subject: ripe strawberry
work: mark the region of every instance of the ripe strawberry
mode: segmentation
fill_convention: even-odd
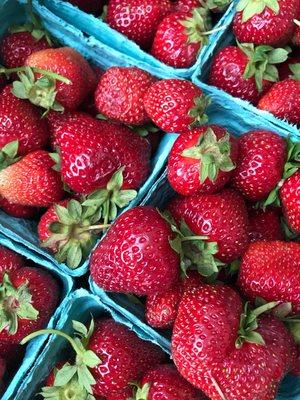
[[[249,218],[249,238],[250,242],[262,241],[263,240],[269,241],[276,240],[283,240],[283,233],[281,228],[280,217],[280,212],[277,208],[269,207],[264,210],[259,208],[258,209],[253,206],[248,206]]]
[[[294,31],[294,33],[292,39],[292,43],[296,46],[300,46],[300,21],[298,20],[294,20],[294,22],[296,25]],[[298,17],[299,18],[300,16],[300,10],[299,8]]]
[[[283,209],[284,214],[289,226],[294,231],[300,233],[300,193],[299,189],[300,185],[300,169],[291,176],[285,180],[280,190],[280,198]]]
[[[177,0],[174,5],[174,8],[176,12],[188,12],[193,11],[193,9],[201,7],[202,5],[200,0]]]
[[[282,177],[287,156],[287,148],[285,140],[275,133],[270,131],[262,130],[254,130],[242,135],[239,139],[239,158],[233,174],[233,186],[241,192],[243,196],[252,201],[264,200],[268,195],[276,186],[280,181]]]
[[[27,155],[17,162],[0,171],[0,195],[5,198],[10,202],[28,206],[41,207],[46,207],[62,199],[64,195],[62,180],[59,173],[53,169],[54,162],[46,151],[38,150]]]
[[[23,267],[25,267],[26,263],[25,259],[22,256],[15,252],[3,246],[0,246],[0,282],[2,282],[4,273],[8,273],[14,271],[15,271]]]
[[[141,386],[137,388],[136,397],[137,398],[149,400],[153,400],[161,398],[165,400],[203,400],[207,398],[184,379],[183,379],[174,366],[165,364],[157,366],[146,372],[141,381]]]
[[[276,83],[260,100],[258,104],[258,108],[269,112],[281,119],[286,119],[289,123],[300,124],[300,115],[299,111],[300,107],[300,67],[299,69],[300,64],[290,65],[290,68],[293,72],[295,74],[293,78],[287,79]]]
[[[100,79],[95,95],[95,103],[99,112],[108,118],[123,123],[133,125],[141,125],[147,123],[149,119],[145,111],[143,101],[143,97],[150,85],[156,81],[156,79],[146,72],[138,68],[132,67],[113,67],[108,69]]]
[[[151,50],[151,54],[159,60],[168,65],[178,68],[188,68],[196,62],[198,54],[202,47],[208,44],[208,33],[211,28],[210,18],[206,8],[201,7],[195,9],[191,12],[182,12],[172,13],[164,18],[159,25],[155,35]]]
[[[36,216],[39,210],[35,207],[27,206],[16,204],[10,202],[6,199],[1,197],[0,202],[0,208],[7,214],[16,218],[25,218],[27,219],[32,218]]]
[[[151,46],[155,33],[160,22],[172,9],[172,3],[168,0],[109,0],[108,4],[106,21],[110,26],[123,34],[135,42],[141,47],[146,50]]]
[[[42,50],[47,49],[51,47],[49,43],[46,38],[42,37],[39,39],[35,38],[32,34],[33,33],[24,31],[22,32],[10,33],[3,38],[0,44],[0,57],[4,66],[8,68],[13,68],[20,67],[24,65],[27,58],[28,57],[35,52]]]
[[[293,375],[300,376],[300,346],[298,343],[297,348],[297,355],[296,362],[293,369],[289,372]]]
[[[178,197],[173,199],[167,207],[176,221],[184,220],[191,231],[196,235],[205,236],[207,239],[203,242],[212,247],[207,250],[212,260],[204,258],[203,264],[207,263],[206,267],[211,267],[214,265],[213,256],[218,260],[226,264],[230,263],[243,255],[248,245],[248,219],[246,206],[242,197],[236,192],[230,189],[226,189],[216,194],[204,195],[200,194],[189,197]],[[218,272],[214,270],[211,272]]]
[[[1,93],[0,100],[0,148],[13,141],[18,140],[18,155],[25,155],[33,151],[43,148],[47,145],[49,134],[46,123],[41,117],[39,112],[33,105],[26,101],[16,98],[12,93],[12,85],[7,85]]]
[[[166,132],[179,133],[183,132],[188,129],[197,124],[207,122],[207,117],[204,113],[207,106],[208,102],[201,89],[192,83],[186,80],[174,79],[165,79],[151,85],[144,97],[144,106],[148,115],[154,123],[161,129]]]
[[[22,266],[15,270],[12,270],[5,274],[1,282],[1,307],[0,342],[0,357],[10,358],[8,352],[12,352],[17,349],[20,342],[25,336],[38,329],[44,328],[56,308],[59,298],[59,288],[57,283],[53,277],[46,271],[39,268]]]
[[[175,142],[170,153],[168,161],[168,179],[174,190],[183,195],[192,195],[198,193],[213,193],[219,191],[230,180],[238,155],[238,149],[236,140],[222,127],[215,125],[209,125],[192,129],[180,135]]]
[[[238,285],[246,296],[251,299],[255,299],[255,297],[260,297],[267,301],[276,301],[291,302],[293,307],[293,311],[297,313],[300,311],[299,286],[300,286],[300,244],[292,242],[273,241],[271,242],[257,242],[251,244],[243,257],[239,272]]]
[[[291,69],[290,70],[290,65],[296,64],[300,64],[300,56],[292,56],[287,59],[287,61],[281,64],[278,69],[279,71],[279,80],[281,81],[287,79],[293,78],[294,75]]]
[[[41,105],[46,109],[50,109],[54,106],[54,100],[67,109],[76,109],[85,99],[90,93],[94,91],[97,83],[95,73],[84,58],[77,52],[74,49],[67,47],[42,50],[34,53],[28,57],[25,64],[30,67],[38,68],[49,71],[48,85],[43,85],[43,95],[39,95],[37,100],[35,94],[32,96],[28,92],[28,98],[36,104]],[[69,84],[54,79],[51,73],[55,73],[60,75],[72,82]],[[38,83],[32,82],[33,87]]]
[[[177,367],[182,376],[192,384],[200,389],[212,399],[251,400],[272,400],[275,396],[270,396],[286,372],[290,359],[295,355],[295,346],[291,336],[281,321],[271,315],[259,316],[262,312],[274,307],[277,303],[272,303],[252,312],[247,304],[243,313],[241,297],[229,286],[215,285],[204,285],[189,290],[184,295],[180,305],[172,336],[172,356]]]
[[[148,295],[163,292],[168,289],[178,280],[179,274],[179,256],[172,248],[169,242],[173,235],[170,225],[164,219],[154,208],[148,206],[146,207],[136,207],[123,213],[111,227],[106,235],[93,252],[90,265],[91,276],[97,285],[106,290],[118,292],[132,293],[138,295]]]
[[[71,119],[60,128],[57,140],[60,149],[61,159],[61,172],[64,180],[74,192],[88,194],[97,189],[105,188],[114,173],[122,167],[124,168],[122,189],[138,189],[147,177],[149,172],[150,152],[150,146],[147,140],[141,137],[127,127],[110,123],[110,122],[97,120],[87,115],[80,114],[80,118]]]
[[[220,50],[214,58],[211,67],[209,79],[209,83],[225,91],[233,96],[241,98],[257,104],[260,98],[270,89],[274,82],[278,81],[278,72],[275,65],[285,61],[288,55],[288,50],[274,48],[270,46],[255,46],[251,43],[244,43],[237,46],[227,46]]]
[[[134,386],[128,386],[127,388],[122,391],[117,393],[111,394],[105,399],[107,400],[127,400],[133,398],[134,400]]]
[[[125,326],[118,323],[111,319],[103,319],[91,324],[89,330],[84,325],[77,321],[73,321],[73,327],[81,339],[81,346],[75,348],[72,343],[73,350],[76,352],[76,364],[72,366],[68,363],[63,365],[57,364],[61,375],[65,375],[66,368],[73,368],[74,374],[65,379],[63,387],[60,385],[56,386],[55,380],[51,374],[47,382],[51,385],[43,389],[42,394],[46,395],[48,393],[56,394],[63,389],[64,393],[70,393],[69,400],[76,400],[79,398],[85,398],[90,393],[97,397],[106,396],[117,393],[127,388],[128,383],[139,379],[146,370],[145,365],[141,362],[140,353],[145,353],[146,347],[148,359],[156,362],[152,364],[148,363],[147,370],[164,360],[164,354],[158,347],[150,343],[142,340]],[[30,337],[37,336],[42,333],[38,332]],[[56,331],[56,334],[61,335],[61,331]],[[53,371],[56,379],[57,371]],[[86,356],[82,360],[82,354]]]
[[[262,0],[254,2],[250,0],[245,1],[240,1],[237,6],[237,12],[234,19],[233,26],[233,32],[239,42],[244,42],[277,46],[286,44],[292,37],[294,29],[294,24],[293,20],[298,16],[299,4],[298,0],[276,0],[272,3],[267,3]]]
[[[68,0],[70,3],[76,6],[80,9],[88,13],[99,14],[100,14],[103,8],[105,1],[103,0]]]

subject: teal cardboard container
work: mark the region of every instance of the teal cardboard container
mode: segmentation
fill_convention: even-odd
[[[36,264],[36,266],[48,270],[57,280],[60,285],[61,291],[61,298],[56,310],[48,323],[48,328],[51,328],[55,326],[62,311],[73,288],[73,279],[57,270],[53,264],[33,253],[26,248],[17,243],[12,242],[10,239],[0,234],[0,245],[8,248],[20,254]],[[42,350],[46,342],[46,338],[42,336],[35,339],[27,345],[25,354],[22,362],[6,388],[4,393],[2,395],[1,400],[14,400],[15,393],[31,370],[33,364]]]
[[[138,62],[140,67],[162,78],[176,77],[185,78],[190,78],[196,69],[199,70],[209,57],[212,50],[222,34],[222,30],[218,29],[227,25],[232,18],[233,8],[232,3],[224,14],[215,25],[213,29],[217,30],[209,36],[209,43],[201,49],[197,60],[195,64],[189,68],[178,69],[167,65],[161,62],[150,54],[142,50],[136,43],[131,40],[127,39],[124,35],[113,29],[106,23],[102,20],[90,14],[85,13],[66,1],[58,0],[39,0],[40,3],[43,4],[56,15],[86,34],[98,39],[99,41],[129,57],[134,59]]]
[[[83,289],[78,289],[69,296],[59,318],[55,324],[55,328],[67,332],[72,332],[72,320],[76,320],[85,324],[90,322],[91,314],[94,318],[105,317],[111,317],[117,322],[125,325],[137,334],[141,339],[149,341],[159,345],[165,352],[170,353],[169,343],[162,338],[161,340],[153,338],[151,328],[147,333],[140,329],[138,324],[127,320],[125,316],[121,314],[115,309],[109,307],[101,301],[98,297],[91,294],[87,291]],[[65,360],[70,349],[68,342],[60,337],[53,335],[42,336],[45,340],[48,338],[47,342],[38,358],[36,360],[30,372],[19,387],[12,400],[32,400],[40,390],[50,372],[58,361]]]
[[[125,66],[140,66],[136,61],[110,48],[106,45],[93,38],[87,38],[83,33],[55,15],[44,6],[40,5],[36,0],[34,0],[33,4],[35,12],[39,15],[46,28],[58,41],[67,46],[73,47],[89,60],[100,67],[106,69],[114,65]],[[46,250],[40,247],[37,232],[37,222],[11,217],[0,210],[0,231],[15,241],[23,244],[51,262],[65,273],[74,277],[82,276],[87,270],[87,261],[80,267],[75,270],[71,270],[64,264],[58,263],[53,256]],[[131,202],[130,207],[138,204],[147,193],[163,169],[169,152],[175,139],[176,135],[165,133],[162,138],[156,152],[151,161],[151,172],[147,180],[138,191],[138,196]],[[0,0],[0,38],[12,24],[22,23],[26,18],[25,8],[15,0]]]

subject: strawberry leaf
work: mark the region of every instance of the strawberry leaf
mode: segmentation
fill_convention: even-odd
[[[73,377],[76,374],[77,370],[76,366],[73,366],[67,363],[63,367],[58,370],[57,371],[55,377],[54,386],[63,386],[67,384]]]
[[[0,151],[0,170],[4,169],[9,166],[20,160],[21,157],[17,157],[19,144],[18,140],[14,141],[10,142],[3,147]]]

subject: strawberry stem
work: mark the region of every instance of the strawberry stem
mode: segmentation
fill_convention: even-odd
[[[98,225],[90,226],[82,228],[81,229],[82,232],[86,231],[99,230],[104,229],[104,230],[110,227],[110,224],[100,224]]]

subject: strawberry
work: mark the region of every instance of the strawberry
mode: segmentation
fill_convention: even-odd
[[[107,400],[127,400],[133,398],[134,394],[134,386],[128,386],[122,391],[117,393],[111,394],[105,399]]]
[[[300,244],[293,242],[272,241],[268,242],[256,242],[251,244],[243,257],[239,273],[238,284],[242,291],[248,298],[253,299],[256,297],[260,297],[267,301],[278,301],[289,302],[292,304],[294,312],[299,313],[300,309],[299,289],[300,285]]]
[[[280,217],[280,211],[276,208],[270,207],[263,209],[257,208],[253,206],[248,206],[249,218],[249,238],[250,242],[262,241],[263,240],[269,241],[276,240],[283,240],[283,233],[281,228]]]
[[[279,118],[284,119],[291,123],[300,124],[300,115],[299,111],[300,107],[300,64],[295,64],[290,66],[290,68],[294,74],[293,77],[274,84],[272,88],[261,98],[258,104],[258,108],[269,112]]]
[[[206,123],[207,117],[204,113],[207,106],[208,102],[201,89],[192,83],[186,80],[174,79],[165,79],[151,85],[144,97],[144,106],[147,113],[153,122],[162,130],[167,132],[180,133],[199,123]]]
[[[4,360],[5,359],[0,358],[0,392],[3,388],[4,383],[4,379],[3,379],[6,369],[6,364]]]
[[[132,67],[111,67],[104,73],[99,82],[95,95],[95,103],[99,112],[108,118],[123,123],[133,125],[141,125],[147,123],[149,119],[145,111],[143,101],[143,97],[150,85],[156,81],[156,79],[146,72],[138,68]]]
[[[185,12],[191,11],[195,8],[205,5],[205,7],[212,11],[213,12],[220,12],[224,11],[231,2],[231,0],[208,0],[204,1],[200,0],[177,0],[175,4],[174,5],[176,11]]]
[[[24,65],[27,58],[28,57],[35,52],[42,50],[47,49],[51,47],[49,43],[46,38],[42,37],[38,39],[33,36],[32,32],[20,31],[22,32],[15,32],[7,34],[2,40],[0,44],[0,57],[4,66],[8,68],[13,68],[20,67]]]
[[[254,130],[242,135],[239,139],[239,158],[233,174],[233,186],[241,192],[243,196],[252,201],[264,200],[268,195],[276,186],[282,178],[284,167],[287,157],[287,146],[285,140],[275,133],[270,131],[262,130]]]
[[[127,127],[110,123],[106,121],[100,121],[86,115],[70,120],[61,127],[57,140],[59,145],[61,157],[61,172],[64,180],[74,192],[88,194],[97,189],[105,188],[112,175],[118,170],[123,167],[124,171],[124,180],[122,186],[123,189],[136,189],[140,187],[147,177],[149,172],[150,152],[150,146],[147,140],[141,137]]]
[[[148,206],[144,207],[136,207],[123,213],[111,227],[106,235],[98,245],[94,251],[91,258],[90,267],[91,276],[97,285],[106,290],[118,292],[132,293],[138,295],[148,295],[163,292],[169,288],[178,280],[179,272],[179,259],[178,254],[172,248],[169,241],[173,236],[170,225],[164,219],[154,208]]]
[[[41,117],[39,112],[33,105],[26,101],[16,98],[12,93],[12,85],[7,85],[1,93],[0,100],[0,147],[2,148],[9,143],[16,140],[18,141],[18,155],[25,155],[33,151],[44,148],[47,145],[49,134],[46,123]]]
[[[17,349],[20,342],[25,336],[36,330],[44,327],[49,320],[57,305],[59,298],[59,288],[57,282],[47,271],[34,267],[21,266],[18,268],[5,273],[1,282],[1,312],[0,337],[0,353],[1,357],[9,358],[8,352],[13,352]]]
[[[64,195],[62,180],[59,173],[53,169],[54,162],[46,151],[38,150],[27,155],[17,162],[0,171],[0,195],[5,198],[10,202],[28,206],[41,207],[46,207],[57,201],[61,200]]]
[[[271,2],[266,2],[262,0],[255,1],[251,0],[243,0],[238,3],[237,10],[233,23],[233,32],[239,42],[245,42],[275,46],[283,45],[287,43],[292,37],[294,29],[294,24],[293,20],[298,16],[299,4],[298,0],[274,0]]]
[[[201,8],[196,8],[191,12],[182,12],[172,13],[164,18],[159,25],[155,35],[151,50],[151,54],[159,60],[168,65],[178,68],[188,68],[196,62],[198,54],[202,47],[208,44],[208,36],[211,25],[209,16],[205,7],[199,7]]]
[[[195,386],[202,390],[210,399],[253,400],[274,400],[274,392],[289,366],[290,359],[295,356],[295,346],[291,336],[281,321],[271,315],[260,315],[275,306],[276,302],[270,303],[252,311],[247,302],[244,312],[241,298],[231,287],[220,285],[204,285],[191,289],[184,294],[175,323],[172,339],[172,356],[177,367],[182,376]]]
[[[101,0],[68,0],[70,3],[76,6],[80,9],[88,13],[96,14],[100,14],[104,5],[105,1]]]
[[[27,219],[32,218],[36,216],[39,210],[35,207],[21,205],[19,204],[15,204],[10,202],[6,199],[1,197],[0,202],[0,208],[7,214],[16,218],[25,218]]]
[[[207,398],[184,379],[180,375],[174,366],[166,364],[157,366],[148,371],[142,378],[140,386],[138,386],[134,399],[156,400],[160,398],[166,400],[203,400]]]
[[[300,168],[299,170],[285,180],[280,190],[280,198],[286,220],[287,220],[288,224],[293,231],[300,233],[300,193],[299,189],[300,185]]]
[[[22,256],[15,252],[3,246],[0,246],[0,260],[1,258],[0,267],[0,280],[2,283],[4,273],[8,273],[12,271],[15,271],[23,267],[25,267],[26,263],[25,259]]]
[[[172,9],[172,3],[168,0],[109,0],[107,10],[107,15],[106,20],[109,25],[138,44],[142,48],[147,50],[151,46],[155,33],[160,22]]]
[[[42,394],[46,399],[48,394],[57,395],[62,389],[64,393],[69,393],[68,400],[76,400],[92,394],[96,397],[107,396],[122,391],[127,387],[128,383],[139,379],[145,371],[163,361],[165,357],[162,351],[155,345],[149,342],[145,342],[125,326],[118,323],[111,319],[104,319],[96,322],[96,324],[92,321],[88,330],[82,323],[73,320],[73,326],[77,336],[77,341],[60,331],[53,331],[58,335],[62,336],[70,342],[76,355],[75,362],[73,365],[67,362],[63,366],[60,362],[54,372],[54,383],[52,373],[46,382],[51,385],[42,389]],[[149,361],[146,369],[139,353],[146,355]],[[44,332],[36,332],[23,340],[23,343]],[[57,382],[60,376],[64,376],[64,384],[62,385]],[[73,369],[73,374],[65,376],[67,369]]]
[[[84,58],[77,52],[73,49],[68,47],[41,50],[30,55],[26,60],[25,65],[31,67],[31,72],[25,69],[25,76],[21,74],[21,81],[15,89],[14,94],[18,97],[27,98],[35,104],[41,106],[47,110],[52,108],[58,111],[63,111],[64,108],[69,109],[76,109],[95,88],[97,83],[95,73]],[[24,68],[18,70],[22,72]],[[32,73],[36,71],[36,76]],[[39,73],[41,69],[43,74]]]
[[[281,81],[287,79],[293,78],[294,75],[291,69],[290,70],[290,65],[296,64],[300,64],[300,56],[292,56],[287,59],[287,61],[281,64],[278,69],[279,71],[279,80]]]
[[[298,343],[297,348],[297,355],[296,362],[293,369],[289,372],[293,375],[300,376],[300,346]]]
[[[200,265],[200,272],[203,272],[207,276],[218,271],[217,266],[223,263],[227,264],[232,262],[243,255],[248,245],[248,219],[246,206],[242,197],[236,192],[230,189],[226,189],[216,194],[204,195],[200,194],[188,197],[178,197],[173,199],[167,207],[176,221],[183,220],[194,234],[199,235],[205,238],[204,242],[205,246],[202,257],[203,271]]]
[[[292,42],[294,45],[299,47],[300,45],[300,21],[298,20],[294,20],[294,22],[296,25],[292,39]],[[300,16],[300,10],[299,8],[298,19]]]
[[[274,48],[270,46],[255,46],[251,43],[238,44],[238,46],[229,46],[225,47],[218,52],[213,60],[210,72],[209,81],[210,84],[219,88],[234,96],[251,102],[256,105],[261,97],[270,89],[274,82],[278,81],[278,71],[275,65],[284,62],[287,58],[289,50]]]
[[[216,192],[223,188],[230,179],[237,160],[238,154],[237,141],[223,128],[216,125],[208,125],[192,129],[182,134],[176,139],[169,156],[168,163],[168,179],[174,190],[183,195],[193,195],[197,193],[211,193]]]
[[[174,5],[174,8],[176,12],[188,12],[193,11],[193,9],[201,7],[202,5],[200,0],[177,0]]]

